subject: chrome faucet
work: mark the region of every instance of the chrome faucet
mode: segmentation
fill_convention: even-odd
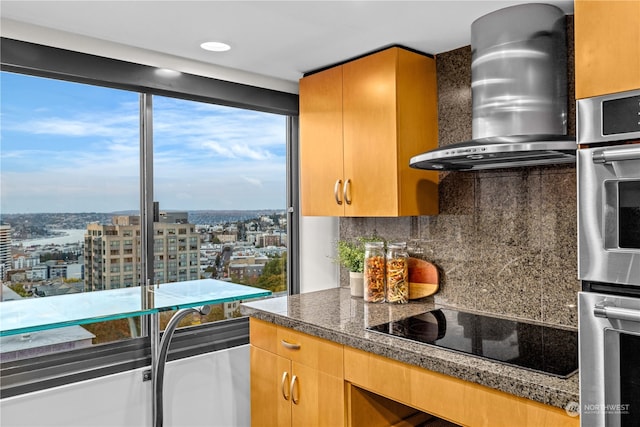
[[[153,373],[152,377],[154,390],[155,399],[153,409],[153,423],[154,427],[163,427],[163,387],[164,373],[169,346],[173,335],[178,324],[186,315],[194,313],[202,315],[206,315],[210,313],[211,309],[211,305],[205,305],[200,307],[181,309],[175,313],[168,323],[162,335],[160,343],[158,356],[153,367]]]

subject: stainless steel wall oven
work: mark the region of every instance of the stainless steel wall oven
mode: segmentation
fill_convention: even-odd
[[[579,294],[579,349],[581,426],[586,427],[615,427],[640,426],[640,90],[626,92],[581,100],[577,102],[578,120],[578,245],[578,268],[583,290]]]

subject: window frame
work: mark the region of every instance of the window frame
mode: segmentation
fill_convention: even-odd
[[[87,348],[2,363],[1,376],[0,399],[11,397],[123,372],[151,366],[151,350],[149,337],[127,339],[128,340],[97,345]],[[172,361],[247,344],[249,343],[249,323],[247,318],[236,318],[176,330],[171,342],[171,347],[166,360]]]
[[[287,242],[287,285],[289,294],[299,294],[299,246],[298,95],[289,93],[185,73],[170,78],[162,77],[154,67],[1,37],[0,70],[15,73],[138,92],[142,98],[158,95],[287,116],[286,207],[288,225]],[[151,365],[151,338],[146,336],[86,348],[4,363],[0,367],[0,399],[135,369]],[[176,330],[168,360],[174,360],[249,343],[248,318],[244,317]],[[148,242],[150,246],[147,256],[153,258],[153,231],[150,230]],[[141,197],[146,197],[145,190],[153,187],[141,178]]]

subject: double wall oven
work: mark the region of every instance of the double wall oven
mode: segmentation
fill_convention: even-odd
[[[615,427],[640,426],[640,89],[611,95],[579,100],[577,104],[578,124],[578,248],[578,268],[583,290],[579,294],[579,349],[581,426],[586,427]]]

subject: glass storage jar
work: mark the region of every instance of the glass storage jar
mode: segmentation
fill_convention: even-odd
[[[386,256],[386,301],[390,303],[409,303],[408,257],[405,241],[396,243],[389,243]]]
[[[367,242],[365,245],[364,268],[364,301],[369,302],[385,302],[385,251],[383,242]]]

